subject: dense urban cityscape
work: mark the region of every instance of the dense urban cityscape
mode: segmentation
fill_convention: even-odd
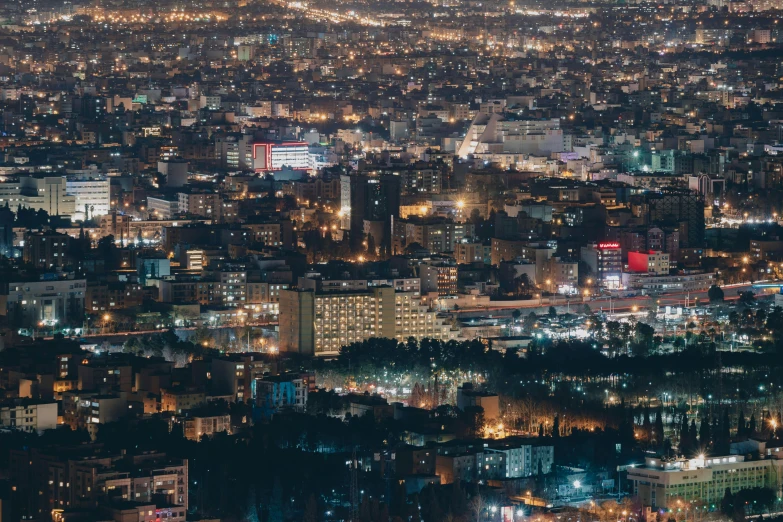
[[[628,522],[783,521],[783,26],[782,0],[137,0],[2,0],[0,12],[0,522]]]

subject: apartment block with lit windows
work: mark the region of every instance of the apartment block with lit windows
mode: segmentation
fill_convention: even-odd
[[[412,293],[398,291],[395,295],[395,337],[400,340],[404,340],[410,337],[418,338],[449,339],[451,332],[451,327],[433,311],[421,302],[420,298]]]
[[[374,337],[405,339],[410,337],[421,338],[447,339],[457,335],[436,314],[424,306],[416,292],[396,292],[392,287],[372,287],[365,290],[318,292],[311,290],[282,290],[280,297],[280,350],[317,355],[336,355],[342,346]]]

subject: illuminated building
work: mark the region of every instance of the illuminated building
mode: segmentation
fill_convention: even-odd
[[[289,409],[301,412],[305,411],[309,390],[309,385],[313,376],[309,374],[284,374],[286,375],[269,376],[255,380],[252,384],[252,395],[256,402],[256,406],[260,408],[262,416],[269,417],[280,410]]]
[[[16,212],[20,206],[35,210],[44,210],[51,216],[73,216],[76,211],[76,198],[67,193],[66,178],[59,176],[21,176],[18,180],[0,183],[0,205],[4,206],[7,202],[10,209]]]
[[[656,275],[665,275],[669,273],[670,263],[669,254],[658,251],[651,251],[647,252],[628,252],[628,265],[629,271],[637,273],[646,273]]]
[[[253,169],[259,172],[266,171],[276,171],[281,170],[285,167],[295,170],[308,170],[310,166],[309,148],[306,142],[270,142],[259,142],[253,143],[253,161],[252,165]]]
[[[410,216],[407,220],[394,219],[392,244],[394,253],[402,253],[407,245],[416,243],[433,253],[454,252],[457,245],[465,239],[474,236],[474,225],[467,223],[458,223],[446,218]]]
[[[419,338],[448,339],[456,336],[449,325],[422,304],[419,296],[410,292],[396,292],[392,287],[373,287],[366,290],[319,292],[311,290],[283,290],[280,294],[280,350],[325,356],[337,354],[342,346],[376,337],[404,340],[410,337]]]
[[[457,243],[454,255],[457,264],[470,264],[475,262],[487,264],[491,264],[491,246],[480,243]]]
[[[565,142],[566,137],[560,127],[560,121],[556,119],[537,120],[531,119],[520,119],[510,114],[505,116],[497,113],[490,114],[483,112],[476,115],[457,151],[458,156],[464,158],[470,155],[495,154],[539,154],[569,150]]]
[[[66,191],[69,196],[73,196],[75,199],[74,203],[75,211],[73,216],[75,220],[93,219],[95,217],[109,214],[110,210],[110,183],[108,179],[100,178],[79,179],[74,177],[69,177],[66,182]]]
[[[680,458],[668,460],[655,457],[646,457],[644,466],[628,468],[627,477],[633,488],[631,493],[640,500],[642,504],[653,508],[668,507],[671,502],[679,500],[687,507],[692,500],[711,504],[720,504],[728,488],[733,494],[743,489],[771,487],[769,476],[778,476],[783,461],[777,459],[759,460],[747,460],[742,454],[710,457],[701,456],[691,459]]]
[[[180,415],[182,412],[202,406],[206,401],[206,395],[203,390],[182,388],[173,388],[171,389],[161,389],[160,411],[167,412],[174,412]]]
[[[590,273],[594,274],[601,285],[611,289],[617,289],[621,287],[622,264],[622,254],[620,244],[616,242],[599,242],[581,248],[581,259],[590,269]]]
[[[179,201],[176,199],[170,198],[147,196],[147,205],[150,215],[154,219],[169,220],[179,214]]]
[[[384,174],[377,176],[370,176],[358,174],[341,175],[341,187],[340,191],[342,216],[341,227],[350,230],[352,242],[362,241],[366,227],[365,223],[375,223],[381,225],[380,229],[385,232],[379,237],[373,237],[377,246],[391,246],[392,242],[390,237],[385,231],[391,230],[392,222],[396,226],[400,213],[400,204],[401,182],[400,177],[390,174]]]
[[[46,270],[56,268],[60,268],[68,264],[68,252],[71,239],[68,235],[55,232],[35,232],[26,234],[24,239],[23,256],[24,261],[38,268]]]
[[[54,402],[50,403],[20,400],[7,405],[0,406],[0,427],[7,429],[42,434],[45,430],[56,429],[57,425],[57,411],[58,405]]]
[[[230,414],[218,415],[198,414],[188,415],[184,420],[184,435],[188,440],[199,441],[205,436],[210,437],[217,433],[226,433],[231,434],[231,425]]]
[[[82,445],[78,447],[51,446],[44,448],[29,446],[16,450],[11,450],[10,467],[11,481],[18,487],[20,495],[31,500],[22,507],[23,519],[41,518],[45,512],[48,519],[53,510],[94,508],[106,500],[108,490],[121,501],[134,500],[129,505],[145,507],[154,500],[159,503],[165,503],[168,507],[156,509],[155,504],[148,505],[154,515],[145,514],[141,519],[137,513],[132,516],[126,515],[112,520],[165,520],[175,522],[184,521],[188,506],[188,459],[169,458],[163,451],[142,452],[127,454],[125,450],[114,452],[106,452],[101,445]]]
[[[623,273],[623,287],[630,289],[643,290],[648,293],[683,292],[688,292],[703,291],[709,289],[715,282],[715,274],[711,272],[701,272],[689,273],[687,272],[673,275],[658,275],[631,273]]]
[[[432,260],[421,264],[419,268],[422,282],[422,290],[426,292],[437,292],[439,296],[452,295],[457,294],[457,287],[458,271],[455,261],[450,260]]]
[[[0,315],[4,315],[17,326],[26,328],[38,326],[40,323],[66,325],[72,322],[81,326],[83,321],[86,284],[86,279],[49,279],[43,280],[10,282],[5,285],[0,293]]]

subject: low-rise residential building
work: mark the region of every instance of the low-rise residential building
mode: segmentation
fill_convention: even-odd
[[[2,428],[40,434],[47,430],[53,429],[57,428],[58,408],[57,402],[38,402],[26,400],[18,400],[6,403],[0,403],[0,428]]]

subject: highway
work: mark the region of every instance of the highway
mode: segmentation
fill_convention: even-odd
[[[152,329],[150,330],[124,331],[112,332],[99,332],[80,335],[75,337],[80,339],[93,338],[99,338],[103,339],[116,338],[118,339],[130,336],[138,336],[160,334],[166,331],[165,329]],[[241,325],[230,325],[208,326],[206,327],[213,330],[226,329],[231,329],[240,328],[246,326],[257,328],[277,326],[278,322],[254,322]],[[194,330],[198,327],[193,326],[189,327],[175,327],[174,331],[185,331]],[[52,336],[43,336],[45,337],[36,336],[48,340],[54,339]]]
[[[500,313],[496,315],[508,315],[514,310],[524,309],[544,314],[550,306],[555,306],[559,313],[580,311],[585,303],[595,312],[599,311],[617,313],[634,311],[634,307],[640,310],[648,308],[654,304],[662,307],[669,306],[676,307],[695,306],[697,298],[700,305],[708,302],[707,290],[694,292],[681,292],[662,294],[655,296],[637,295],[633,297],[617,297],[601,296],[584,298],[580,296],[568,300],[563,296],[555,296],[551,301],[547,298],[515,304],[511,305],[500,302],[486,306],[460,308],[456,315],[460,317],[476,317],[490,313]],[[721,286],[724,292],[724,301],[731,302],[738,299],[738,292],[753,290],[757,297],[765,295],[770,296],[777,292],[777,288],[753,288],[754,284],[750,283],[743,283]]]

